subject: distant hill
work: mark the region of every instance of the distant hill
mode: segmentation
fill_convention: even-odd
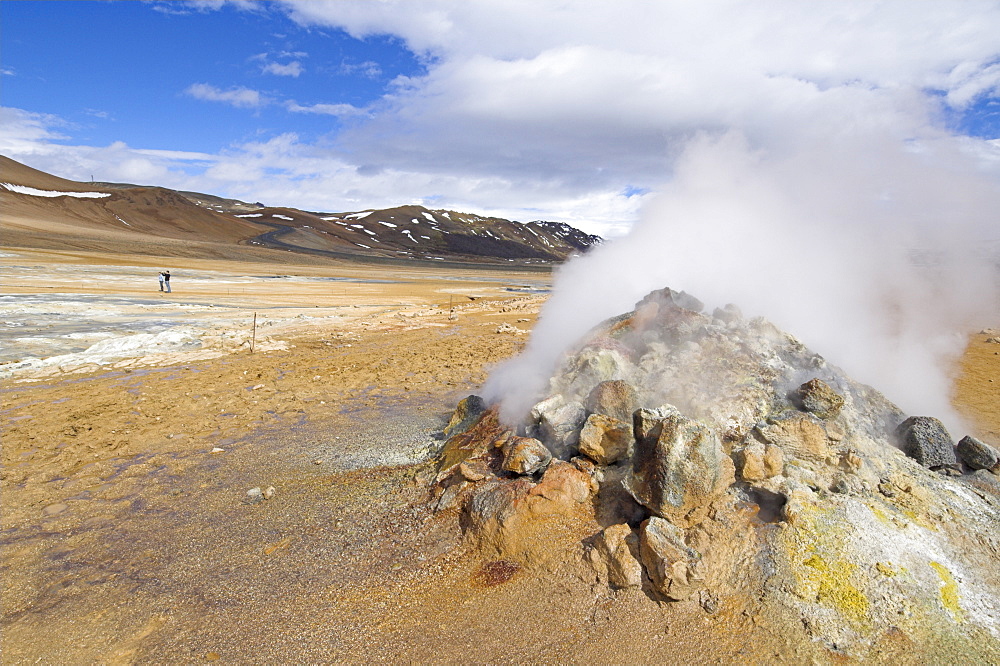
[[[199,193],[120,183],[70,181],[31,168],[0,155],[0,222],[4,245],[56,249],[98,249],[160,255],[238,257],[241,251],[255,253],[278,250],[286,262],[288,250],[313,262],[324,258],[382,263],[441,262],[531,268],[554,264],[601,243],[602,239],[561,223],[540,221],[524,223],[446,210],[431,210],[417,205],[349,212],[313,212],[240,201]]]

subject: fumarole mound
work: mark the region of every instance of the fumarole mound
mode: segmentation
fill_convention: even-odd
[[[573,561],[598,584],[617,589],[637,588],[661,603],[699,604],[709,614],[729,607],[794,625],[838,653],[863,657],[867,648],[891,635],[911,642],[916,655],[925,646],[963,645],[989,661],[1000,655],[1000,493],[996,448],[968,436],[956,446],[942,424],[932,417],[909,417],[876,390],[858,383],[764,319],[745,319],[734,305],[705,314],[701,302],[685,293],[666,289],[648,294],[633,311],[605,322],[586,337],[551,378],[548,393],[515,428],[500,422],[497,408],[472,395],[461,403],[448,428],[432,499],[439,510],[459,510],[465,536],[489,558],[543,571],[555,561]]]

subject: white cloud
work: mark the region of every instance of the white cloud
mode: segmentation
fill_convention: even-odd
[[[239,108],[256,108],[267,104],[271,101],[258,91],[242,87],[234,87],[224,90],[206,83],[196,83],[188,87],[184,92],[190,96],[202,100],[226,103]]]
[[[339,68],[339,72],[344,75],[354,75],[358,74],[370,79],[376,79],[383,75],[383,71],[380,65],[376,62],[369,60],[361,62],[342,62]]]
[[[620,234],[636,216],[642,198],[613,192],[594,192],[578,198],[544,184],[535,184],[529,189],[505,179],[401,169],[372,169],[303,142],[292,132],[266,140],[235,145],[217,155],[196,152],[141,149],[117,142],[105,147],[76,146],[53,142],[68,138],[56,131],[66,123],[54,116],[31,114],[15,109],[0,109],[0,153],[34,167],[72,180],[97,180],[155,185],[320,211],[340,212],[411,203],[526,221],[557,218],[595,232],[617,229]]]
[[[597,233],[616,233],[636,219],[641,198],[624,196],[628,187],[651,191],[670,180],[678,157],[694,135],[741,131],[752,149],[771,154],[814,153],[841,140],[906,143],[911,149],[932,142],[960,141],[968,158],[997,168],[996,151],[979,139],[947,136],[943,121],[998,93],[1000,10],[994,3],[924,3],[918,11],[904,1],[815,3],[769,0],[753,3],[719,0],[650,3],[637,0],[521,1],[367,0],[289,1],[277,4],[303,26],[342,29],[359,38],[382,34],[397,38],[417,54],[424,72],[392,81],[379,101],[362,106],[272,99],[256,90],[196,84],[186,91],[197,98],[249,108],[281,103],[291,119],[307,114],[337,117],[337,134],[323,137],[313,145],[297,140],[270,156],[288,160],[277,176],[254,184],[247,174],[264,173],[263,166],[241,170],[240,160],[250,160],[251,145],[233,146],[214,161],[219,187],[241,186],[254,201],[271,193],[293,206],[292,193],[306,197],[311,207],[334,210],[365,195],[384,200],[420,199],[472,210],[504,211],[517,219],[549,218],[578,223]],[[315,63],[316,68],[381,78],[380,64],[359,58],[360,63]],[[307,55],[293,47],[254,56],[261,68],[302,61]],[[346,198],[326,173],[348,180],[355,195]]]
[[[349,104],[328,104],[322,103],[305,106],[292,101],[288,101],[285,106],[288,110],[295,113],[307,113],[325,115],[329,115],[339,117],[355,117],[365,114],[365,110],[359,108]]]
[[[415,3],[403,0],[326,2],[290,0],[283,3],[293,19],[304,25],[338,27],[359,38],[385,33],[399,38],[424,59],[426,74],[397,80],[363,122],[354,123],[340,134],[337,145],[364,159],[369,168],[442,174],[458,173],[506,188],[493,193],[500,199],[517,190],[527,201],[546,191],[553,214],[561,201],[608,195],[633,185],[651,189],[669,178],[675,158],[694,134],[739,129],[758,149],[792,151],[817,138],[810,128],[824,124],[831,132],[863,132],[902,142],[938,135],[941,103],[960,109],[985,95],[997,95],[997,65],[1000,10],[992,4],[925,4],[915,13],[911,3],[677,2],[585,1],[570,3],[488,0],[472,3],[437,0]]]
[[[296,78],[302,74],[304,70],[302,64],[298,61],[293,61],[283,64],[282,63],[270,62],[263,66],[262,72],[279,76],[288,76]]]
[[[255,0],[163,0],[152,3],[152,8],[159,12],[170,15],[189,15],[195,13],[205,13],[221,9],[225,6],[232,6],[241,11],[252,12],[258,12],[262,10],[261,4]]]
[[[68,139],[61,131],[70,125],[58,117],[50,114],[35,113],[11,107],[0,107],[0,153],[10,156],[19,155],[30,155],[47,150],[52,142]]]

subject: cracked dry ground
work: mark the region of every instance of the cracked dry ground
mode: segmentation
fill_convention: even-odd
[[[532,572],[485,562],[463,548],[456,515],[430,513],[426,506],[431,464],[407,462],[420,455],[459,398],[478,387],[491,365],[517,352],[525,337],[495,333],[510,300],[480,303],[454,322],[443,316],[386,327],[333,329],[292,339],[293,349],[265,354],[241,354],[180,366],[132,372],[106,372],[5,388],[4,395],[2,570],[3,580],[3,662],[99,663],[413,661],[686,661],[699,663],[831,661],[834,657],[784,631],[768,619],[732,606],[707,615],[698,605],[659,605],[636,591],[615,593],[597,586],[578,561],[568,559]],[[997,348],[978,336],[971,341],[956,388],[956,402],[988,435],[997,433],[998,417],[994,383],[1000,363]],[[247,488],[275,486],[274,498],[251,505],[244,501]],[[875,654],[907,664],[906,645],[886,644]]]

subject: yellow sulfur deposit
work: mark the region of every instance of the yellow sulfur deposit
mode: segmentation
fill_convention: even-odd
[[[959,622],[964,620],[964,614],[959,603],[960,596],[958,585],[951,573],[946,567],[937,562],[933,561],[928,564],[938,573],[942,581],[942,585],[939,592],[943,606],[947,609],[954,619]]]

